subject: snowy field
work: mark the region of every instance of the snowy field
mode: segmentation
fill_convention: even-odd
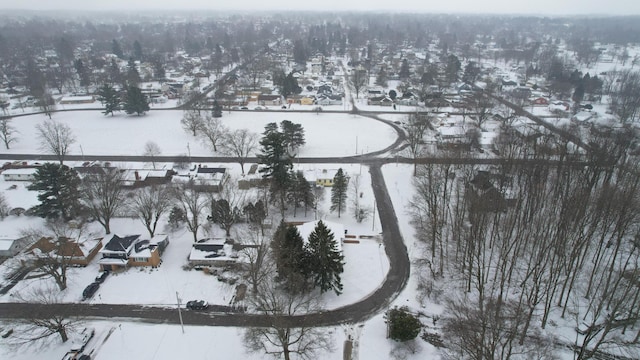
[[[176,110],[152,111],[141,117],[121,114],[112,117],[103,115],[98,111],[84,111],[60,112],[53,114],[53,119],[69,125],[77,139],[69,154],[80,155],[142,155],[146,141],[152,141],[158,144],[163,155],[172,156],[178,155],[209,156],[219,155],[212,152],[207,145],[183,130],[180,123],[183,112]],[[258,134],[262,133],[267,123],[288,120],[302,125],[305,131],[307,144],[302,148],[299,155],[305,157],[351,156],[364,150],[370,152],[382,149],[392,144],[396,136],[393,129],[381,122],[364,117],[349,114],[260,112],[224,112],[222,119],[223,125],[231,129],[246,128]],[[14,118],[12,125],[19,131],[18,140],[9,150],[2,149],[2,153],[40,153],[35,127],[46,120],[46,116],[40,114]]]

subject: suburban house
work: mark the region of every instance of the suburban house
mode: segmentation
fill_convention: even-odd
[[[94,97],[89,95],[90,96],[66,96],[62,97],[59,103],[63,105],[68,104],[89,104],[94,102],[95,98]]]
[[[367,100],[367,104],[370,105],[391,106],[393,105],[393,100],[384,94],[383,96],[373,97],[369,97]]]
[[[246,190],[255,187],[266,186],[268,182],[258,170],[258,164],[252,164],[249,170],[242,178],[238,179],[238,188],[242,190]]]
[[[131,266],[145,266],[156,267],[160,265],[162,253],[169,243],[169,239],[167,235],[156,235],[150,239],[139,235],[131,235],[121,236],[114,234],[106,243],[101,251],[102,257],[99,261],[100,269],[112,271],[123,270]]]
[[[533,99],[532,98],[531,103],[533,105],[548,105],[549,103],[548,99],[544,97],[537,97]]]
[[[323,170],[315,169],[297,169],[297,171],[302,172],[305,178],[310,185],[312,186],[333,187],[333,180],[337,172],[337,169],[321,169]]]
[[[60,238],[57,242],[51,237],[43,237],[29,248],[29,253],[36,257],[44,256],[50,258],[56,258],[67,259],[65,262],[70,265],[83,266],[87,266],[98,253],[102,246],[102,238],[88,239],[80,241],[66,238]]]
[[[148,186],[166,184],[171,182],[172,176],[172,172],[169,170],[132,169],[123,170],[121,186],[129,188],[136,188]]]
[[[35,174],[38,168],[18,168],[14,169],[8,169],[1,172],[5,181],[31,181],[35,180]]]
[[[18,253],[27,246],[29,240],[25,237],[17,239],[10,239],[8,238],[0,239],[0,257],[12,257]]]
[[[282,95],[271,95],[262,94],[258,95],[257,100],[258,104],[263,106],[268,105],[266,106],[270,105],[279,106],[283,104],[283,99]]]
[[[238,259],[238,250],[242,248],[235,244],[232,239],[220,238],[208,238],[199,240],[193,244],[189,257],[189,263],[194,266],[226,266],[235,263]]]
[[[194,187],[203,191],[214,192],[219,192],[228,180],[229,176],[227,169],[223,167],[210,168],[205,166],[198,165],[191,177],[194,182]]]

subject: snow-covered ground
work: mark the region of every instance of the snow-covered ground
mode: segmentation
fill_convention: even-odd
[[[219,155],[212,152],[206,144],[183,130],[180,123],[184,112],[176,110],[150,112],[140,117],[121,114],[112,117],[103,115],[98,111],[80,111],[55,113],[52,119],[70,125],[77,140],[70,150],[70,154],[79,155],[142,155],[146,142],[152,141],[158,144],[163,155],[177,155],[210,156]],[[262,113],[247,112],[224,112],[222,119],[223,125],[231,129],[246,128],[258,134],[262,133],[267,123],[288,120],[302,125],[305,131],[307,144],[302,148],[299,155],[305,157],[351,156],[364,149],[371,151],[383,149],[395,141],[395,133],[390,127],[380,122],[364,117],[349,114],[260,112]],[[47,117],[41,114],[15,118],[12,123],[18,132],[18,141],[8,150],[3,149],[2,153],[39,153],[40,144],[36,134],[36,125],[45,121]]]

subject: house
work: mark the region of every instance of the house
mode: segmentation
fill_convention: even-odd
[[[17,239],[12,239],[6,238],[0,239],[0,257],[12,257],[18,253],[27,246],[29,240],[25,237]]]
[[[227,169],[223,167],[219,167],[211,168],[204,166],[198,165],[191,179],[194,181],[194,187],[203,191],[212,192],[219,192],[229,178],[229,175]]]
[[[62,97],[59,103],[63,105],[68,104],[90,104],[94,102],[95,98],[92,96],[65,96],[63,97]]]
[[[252,164],[249,170],[243,177],[238,180],[238,188],[241,190],[247,190],[251,188],[265,186],[268,184],[268,180],[264,178],[262,174],[258,170],[258,164]]]
[[[5,181],[31,181],[35,180],[35,174],[38,168],[18,168],[16,169],[8,169],[3,171],[2,174]]]
[[[168,170],[132,169],[123,170],[121,181],[121,186],[128,188],[136,188],[148,186],[166,184],[171,182],[172,176],[172,172]]]
[[[257,100],[258,104],[264,106],[279,106],[283,104],[284,99],[282,95],[273,95],[262,94],[258,95]]]
[[[337,169],[323,169],[320,171],[315,171],[316,186],[332,187],[333,185],[333,180],[337,172]]]
[[[322,95],[324,96],[320,96],[316,104],[325,106],[330,105],[342,105],[343,103],[342,97],[338,95],[337,96],[329,95]]]
[[[314,105],[316,101],[316,98],[313,96],[305,96],[301,98],[300,99],[300,105]]]
[[[28,251],[36,258],[41,256],[67,259],[68,265],[86,266],[92,261],[102,247],[102,238],[87,239],[82,241],[78,241],[73,239],[60,238],[56,241],[51,237],[43,237],[30,247]]]
[[[549,103],[548,99],[544,97],[536,97],[530,101],[532,105],[548,105]]]
[[[169,243],[169,239],[167,235],[156,235],[150,239],[145,238],[141,235],[133,235],[121,236],[114,234],[106,243],[100,251],[102,257],[99,261],[100,269],[112,271],[119,270],[123,270],[131,266],[146,266],[156,267],[160,265],[162,254]]]
[[[390,100],[392,99],[385,95],[383,96],[375,97],[371,97],[367,99],[367,104],[370,105],[391,106],[393,105],[393,100]]]
[[[238,250],[242,248],[234,244],[233,239],[219,238],[208,238],[199,240],[193,244],[189,257],[189,263],[194,266],[226,266],[235,263],[238,259]]]

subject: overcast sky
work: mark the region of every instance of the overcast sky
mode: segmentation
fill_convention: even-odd
[[[165,9],[172,10],[179,9],[190,10],[195,9],[218,10],[312,10],[330,11],[337,10],[394,11],[398,12],[473,13],[491,13],[565,15],[570,14],[611,15],[627,15],[640,14],[640,1],[636,0],[386,0],[331,0],[309,1],[279,0],[116,0],[0,0],[0,9],[59,10],[120,10]]]

